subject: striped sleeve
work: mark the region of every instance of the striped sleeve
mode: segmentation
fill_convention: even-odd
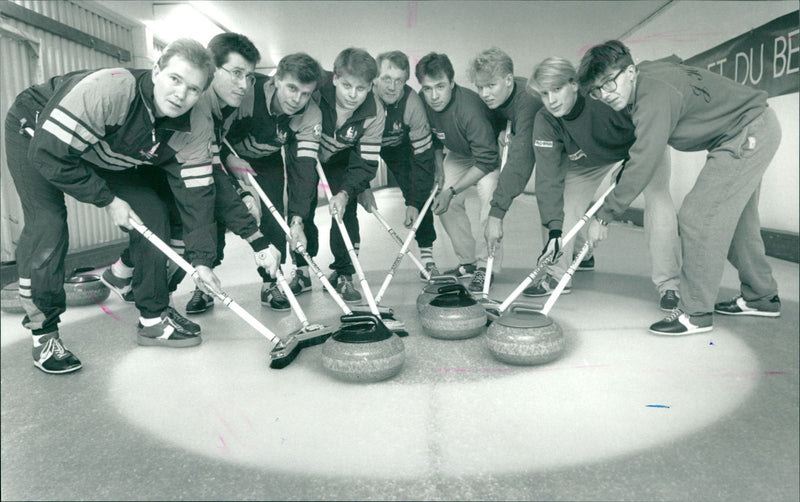
[[[322,132],[322,114],[316,102],[310,100],[307,107],[301,116],[293,119],[290,125],[295,132],[292,139],[286,146],[286,156],[288,187],[288,201],[287,210],[290,217],[297,215],[304,219],[311,217],[312,202],[317,196],[318,175],[316,170],[317,160]]]
[[[409,125],[409,139],[413,149],[412,170],[411,174],[412,182],[411,190],[408,195],[409,199],[405,202],[419,209],[423,206],[433,187],[435,170],[434,165],[434,158],[430,128],[421,98],[415,93],[410,93],[407,99],[404,114],[404,122]]]
[[[132,101],[136,98],[136,82],[132,74],[123,68],[99,70],[84,77],[67,90],[57,93],[45,108],[38,122],[30,152],[32,164],[54,185],[79,201],[105,207],[115,198],[104,181],[89,167],[81,161],[81,156],[92,146],[99,156],[110,150],[102,141],[107,127],[123,124]],[[111,154],[110,163],[124,169],[129,167],[126,159],[114,159]]]
[[[360,193],[368,187],[370,182],[375,176],[380,160],[380,154],[382,138],[385,125],[386,113],[377,96],[372,96],[376,103],[376,115],[364,121],[364,131],[359,141],[358,150],[360,162],[354,162],[354,155],[350,155],[351,161],[341,188],[352,196]]]

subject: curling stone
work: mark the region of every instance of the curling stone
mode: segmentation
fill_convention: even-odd
[[[94,304],[106,300],[110,294],[110,290],[100,279],[100,275],[86,274],[77,274],[65,279],[64,288],[66,295],[66,306],[81,306]]]
[[[441,286],[457,284],[459,283],[458,279],[454,276],[439,275],[441,276],[432,276],[423,289],[422,293],[417,297],[416,304],[418,313],[421,313],[422,307],[428,303],[432,299],[439,294],[439,289]]]
[[[370,383],[388,379],[399,373],[405,361],[405,349],[402,340],[388,329],[375,315],[348,316],[348,320],[337,333],[333,334],[322,346],[322,360],[324,368],[336,378],[350,382]]]
[[[565,345],[563,333],[559,325],[547,316],[528,306],[517,304],[513,304],[510,309],[494,321],[488,329],[486,334],[487,346],[495,358],[502,362],[517,365],[534,365],[546,363],[557,359],[563,352]]]
[[[24,314],[25,311],[19,299],[19,286],[18,282],[14,282],[2,288],[2,295],[0,298],[0,309],[4,312],[18,314]]]
[[[462,284],[439,286],[439,294],[423,305],[420,315],[420,322],[424,332],[433,338],[448,339],[463,339],[475,337],[482,333],[486,327],[487,317],[485,310],[470,294]]]

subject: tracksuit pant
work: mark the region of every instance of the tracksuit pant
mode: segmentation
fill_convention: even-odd
[[[434,184],[434,173],[427,173],[423,178],[428,182],[421,186],[415,186],[415,178],[413,171],[413,151],[411,145],[400,145],[392,147],[383,146],[381,150],[381,156],[397,181],[406,200],[415,200],[415,195],[420,193],[424,194],[423,200],[413,206],[420,211],[431,192]],[[431,248],[437,236],[434,227],[433,212],[429,209],[423,217],[415,237],[419,248]]]

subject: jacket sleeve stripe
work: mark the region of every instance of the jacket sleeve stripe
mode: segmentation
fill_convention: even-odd
[[[109,147],[105,141],[100,141],[94,146],[93,150],[102,161],[107,164],[125,169],[134,167],[142,163],[140,162],[134,162],[125,157],[110,151]]]
[[[63,110],[59,108],[54,108],[50,115],[50,119],[61,124],[69,131],[87,143],[93,143],[99,140],[99,136],[94,131],[90,130],[87,126],[68,114]]]
[[[72,148],[79,151],[83,151],[87,148],[88,144],[78,137],[65,130],[58,124],[48,119],[43,125],[42,128],[52,134],[58,139]]]

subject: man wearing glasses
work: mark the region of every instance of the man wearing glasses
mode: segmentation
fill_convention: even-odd
[[[578,80],[592,97],[619,111],[628,109],[632,115],[636,139],[631,148],[626,172],[589,225],[588,239],[595,243],[606,237],[608,221],[621,215],[646,185],[656,168],[656,160],[667,144],[680,151],[708,151],[705,164],[679,212],[679,226],[683,252],[679,307],[664,319],[651,325],[650,332],[661,335],[686,335],[710,331],[713,327],[712,311],[722,314],[779,317],[780,307],[777,285],[765,256],[758,212],[758,203],[761,180],[780,143],[781,129],[775,114],[767,105],[767,92],[750,88],[708,71],[673,62],[645,61],[636,66],[628,48],[619,41],[613,40],[591,48],[581,60]],[[725,256],[738,271],[742,294],[729,301],[715,303],[725,263]]]
[[[284,214],[284,189],[288,196],[287,210],[293,243],[301,242],[313,257],[317,251],[316,238],[308,245],[304,228],[313,218],[312,202],[316,201],[318,180],[316,165],[321,133],[321,112],[311,98],[321,79],[322,71],[317,61],[303,53],[288,54],[280,60],[274,78],[257,74],[235,115],[227,137],[241,159],[223,147],[226,164],[243,180],[245,172],[255,172],[257,181],[278,212]],[[290,304],[278,285],[275,272],[259,267],[258,272],[262,279],[261,303],[277,311],[290,310]],[[282,250],[286,244],[286,236],[282,228],[262,203],[260,229],[272,245]],[[292,292],[296,295],[311,290],[311,282],[308,265],[300,254],[293,253],[297,268],[289,283]],[[317,230],[313,225],[308,225],[311,233]],[[285,172],[282,150],[285,154]]]
[[[627,158],[629,149],[634,141],[634,126],[627,114],[615,111],[595,100],[587,99],[579,93],[575,69],[568,60],[558,57],[549,57],[536,66],[529,81],[530,89],[543,100],[544,108],[538,112],[534,124],[534,146],[537,162],[535,178],[537,201],[546,241],[540,260],[553,258],[542,280],[524,290],[523,294],[534,297],[550,295],[569,266],[559,255],[573,256],[573,250],[582,247],[586,232],[579,233],[576,239],[562,246],[562,230],[572,228],[581,218],[590,205],[600,184],[614,166]],[[659,307],[668,312],[676,307],[680,267],[680,242],[678,237],[676,212],[669,190],[669,155],[665,148],[660,155],[652,179],[644,189],[645,207],[645,230],[652,261],[651,277],[659,293]],[[568,284],[562,293],[569,293],[572,287]]]

